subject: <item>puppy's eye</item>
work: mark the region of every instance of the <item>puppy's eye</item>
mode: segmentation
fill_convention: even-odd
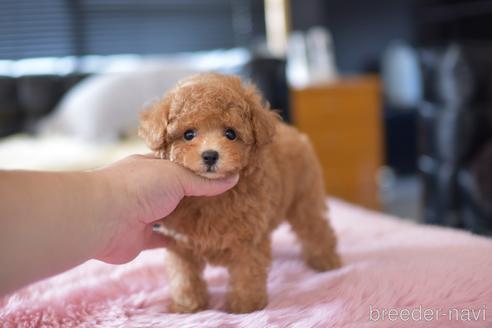
[[[229,128],[225,130],[224,135],[230,140],[235,140],[236,138],[236,132],[232,129]]]
[[[193,139],[196,135],[196,131],[194,130],[188,130],[186,131],[185,131],[183,136],[185,140],[189,141]]]

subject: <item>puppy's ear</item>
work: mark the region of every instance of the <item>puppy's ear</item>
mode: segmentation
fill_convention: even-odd
[[[166,132],[167,128],[169,111],[171,104],[171,97],[167,96],[164,99],[156,102],[151,105],[140,114],[140,124],[138,134],[141,138],[143,138],[148,147],[154,151],[165,151],[166,145]]]
[[[256,146],[262,146],[271,142],[275,134],[276,124],[279,120],[279,115],[275,112],[269,109],[269,105],[263,105],[261,97],[257,89],[254,86],[250,85],[246,87],[247,97],[251,112],[251,122]]]
[[[276,123],[279,119],[278,114],[266,107],[260,107],[253,111],[252,122],[256,146],[262,146],[270,143],[275,135],[276,127]]]

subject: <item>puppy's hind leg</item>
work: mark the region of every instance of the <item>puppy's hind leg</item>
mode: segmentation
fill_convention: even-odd
[[[314,192],[309,192],[302,194],[295,200],[287,214],[287,219],[301,244],[303,257],[307,264],[312,268],[319,271],[324,271],[337,268],[341,266],[341,260],[337,253],[336,248],[337,239],[333,230],[325,216],[327,212],[324,197],[324,192],[317,188],[313,188]]]

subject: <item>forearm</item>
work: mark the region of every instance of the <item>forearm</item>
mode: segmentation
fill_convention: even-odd
[[[35,281],[66,270],[91,258],[95,258],[110,263],[125,263],[133,259],[144,249],[165,246],[165,238],[152,232],[152,222],[167,216],[173,211],[184,196],[215,196],[234,186],[238,180],[238,175],[225,180],[208,180],[197,176],[176,164],[148,156],[134,155],[102,169],[89,172],[77,172],[59,173],[20,171],[0,171],[0,295],[14,290]]]
[[[60,173],[17,171],[0,172],[0,220],[2,221],[0,233],[0,294],[11,291],[27,283],[58,273],[83,262],[94,256],[100,249],[104,237],[100,223],[103,215],[108,215],[105,204],[101,199],[108,198],[108,191],[103,179],[94,179],[94,173],[74,172]]]

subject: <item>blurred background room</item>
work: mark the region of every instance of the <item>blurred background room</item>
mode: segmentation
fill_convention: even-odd
[[[180,79],[199,72],[214,71],[239,75],[257,84],[271,107],[279,110],[283,118],[310,136],[324,169],[327,192],[331,195],[359,205],[415,221],[462,228],[479,234],[492,235],[492,0],[138,0],[1,0],[0,8],[0,168],[59,170],[86,169],[106,164],[130,154],[149,152],[136,135],[139,111],[170,88]]]

